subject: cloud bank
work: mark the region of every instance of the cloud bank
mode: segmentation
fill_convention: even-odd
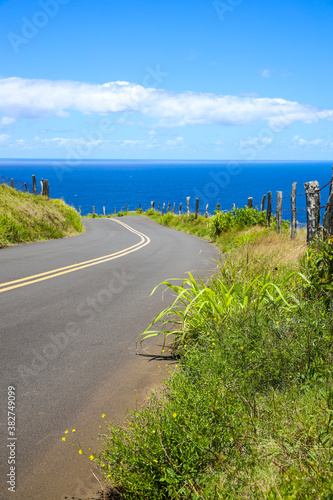
[[[191,92],[174,93],[159,89],[144,87],[140,85],[127,82],[110,82],[101,85],[70,81],[30,80],[13,77],[0,79],[0,115],[4,115],[7,121],[20,118],[37,119],[54,116],[67,118],[72,110],[86,114],[90,113],[107,114],[119,112],[139,113],[157,120],[157,124],[162,127],[193,125],[248,125],[265,122],[274,132],[289,126],[296,121],[314,123],[322,119],[333,120],[333,109],[324,109],[279,98],[244,97]]]

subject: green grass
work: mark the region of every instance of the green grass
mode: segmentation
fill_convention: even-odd
[[[67,206],[62,200],[48,200],[44,197],[21,192],[2,184],[0,187],[0,248],[15,244],[52,239],[75,235],[83,232],[83,226],[79,215],[74,208]]]
[[[152,396],[146,408],[130,412],[123,426],[108,425],[101,439],[101,451],[90,458],[100,464],[105,476],[125,499],[276,499],[331,499],[333,487],[333,396],[332,359],[333,335],[332,292],[327,283],[332,281],[331,263],[333,252],[331,243],[320,243],[311,249],[299,266],[299,252],[292,249],[299,242],[282,243],[289,261],[279,256],[279,268],[256,249],[257,241],[249,245],[246,254],[241,250],[235,252],[211,283],[205,284],[191,276],[180,286],[170,285],[176,294],[175,303],[157,318],[166,327],[176,320],[173,342],[176,366],[162,394]],[[325,280],[316,281],[314,272],[319,260],[321,276],[325,274]],[[266,235],[269,247],[272,235]],[[264,248],[263,239],[258,250]],[[322,254],[329,254],[323,262]]]
[[[333,326],[332,305],[333,250],[330,242],[317,241],[299,262],[305,250],[304,233],[291,242],[288,236],[267,233],[233,251],[219,273],[208,285],[191,276],[181,285],[166,284],[174,290],[175,302],[155,320],[164,330],[164,336],[173,331],[174,368],[162,394],[152,396],[144,409],[130,412],[123,426],[108,425],[101,439],[101,450],[90,457],[101,466],[104,475],[125,499],[206,499],[333,499],[333,384],[332,369]]]

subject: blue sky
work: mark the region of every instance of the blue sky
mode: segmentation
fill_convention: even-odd
[[[100,0],[0,0],[0,158],[160,159],[329,160],[333,157],[333,29],[333,2],[329,0],[214,0],[171,0],[160,2],[145,0],[110,1]]]

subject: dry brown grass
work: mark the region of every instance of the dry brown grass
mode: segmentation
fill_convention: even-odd
[[[268,232],[255,227],[255,232],[263,233],[253,241],[237,249],[233,257],[238,261],[249,260],[263,264],[268,264],[274,267],[289,265],[293,266],[298,264],[299,260],[303,256],[307,249],[306,236],[306,230],[304,229],[297,231],[297,236],[295,240],[291,240],[290,234],[279,234],[272,230]]]

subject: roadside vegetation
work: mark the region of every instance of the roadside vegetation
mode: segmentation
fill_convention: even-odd
[[[49,200],[43,196],[36,196],[31,194],[18,191],[4,184],[0,185],[0,248],[14,244],[31,242],[59,238],[76,235],[83,232],[83,226],[79,215],[74,208],[68,206],[61,200]]]
[[[332,367],[333,319],[332,310],[333,242],[318,238],[308,249],[305,242],[305,231],[299,231],[296,241],[291,241],[288,234],[278,234],[261,226],[261,214],[256,223],[220,230],[223,217],[218,214],[207,225],[211,239],[218,241],[224,234],[228,242],[228,252],[216,275],[207,283],[191,275],[183,282],[166,282],[160,285],[172,289],[175,298],[173,304],[162,312],[140,337],[140,341],[162,333],[174,355],[172,372],[161,395],[152,394],[143,410],[130,411],[122,427],[109,423],[101,437],[100,450],[89,458],[99,464],[105,477],[124,500],[206,499],[331,499],[333,488],[333,386]]]

